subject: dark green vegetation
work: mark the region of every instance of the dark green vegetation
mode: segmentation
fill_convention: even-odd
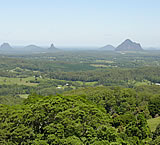
[[[67,92],[63,95],[53,96],[46,96],[46,97],[34,94],[29,96],[22,105],[11,106],[1,105],[0,109],[0,143],[3,144],[69,144],[118,144],[154,144],[159,138],[159,126],[152,134],[146,120],[151,117],[151,111],[159,106],[153,106],[151,100],[153,100],[152,96],[148,95],[143,95],[144,92],[135,91],[134,89],[130,89],[113,87],[112,88],[106,87],[88,87],[90,88],[80,89],[73,91]]]
[[[131,145],[142,144],[149,144],[154,145],[160,143],[160,122],[159,118],[160,112],[160,51],[151,51],[118,53],[106,51],[79,51],[71,52],[58,52],[51,54],[46,53],[30,55],[1,55],[0,60],[0,144],[34,144],[38,145],[53,144],[87,144],[92,144],[96,145],[103,144]]]

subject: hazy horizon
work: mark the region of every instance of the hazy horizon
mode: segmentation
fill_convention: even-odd
[[[104,46],[66,46],[58,45],[60,46],[55,46],[56,48],[64,50],[75,50],[73,49],[78,50],[97,50],[103,47]],[[46,45],[39,45],[35,44],[21,45],[16,44],[18,45],[12,45],[9,43],[12,48],[19,50],[25,48],[25,47],[30,45],[34,45],[38,47],[40,47],[44,49],[48,49],[50,46],[50,44]],[[160,50],[160,47],[151,47],[153,46],[149,47],[150,46],[146,47],[141,47],[145,50]],[[115,48],[118,46],[114,46]]]
[[[112,1],[108,0],[80,0],[82,1],[74,0],[45,0],[30,0],[24,1],[16,0],[12,1],[7,0],[1,1],[0,10],[1,23],[0,32],[0,43],[7,42],[11,44],[12,46],[19,45],[25,46],[30,44],[34,44],[40,46],[48,46],[54,42],[55,46],[68,47],[100,47],[109,44],[116,46],[128,38],[140,44],[144,47],[151,47],[160,48],[160,31],[159,27],[160,23],[160,8],[159,10],[160,1],[156,0],[148,1],[150,0],[133,1],[123,0],[119,1],[113,0]]]

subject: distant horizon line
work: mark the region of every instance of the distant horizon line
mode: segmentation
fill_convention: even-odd
[[[64,49],[71,49],[75,48],[78,49],[98,49],[104,47],[102,46],[75,46],[77,45],[73,46],[69,46],[59,45],[54,47],[57,47],[55,48]],[[31,44],[27,45],[11,45],[11,47],[16,48],[20,48],[25,47],[30,45],[34,45],[45,49],[49,47],[51,45],[42,45]],[[143,47],[142,48],[146,50],[147,48],[147,50],[150,49],[160,50],[160,47],[147,46]]]
[[[82,46],[78,45],[55,45],[55,47],[62,48],[100,48],[106,46],[106,45],[101,45],[97,46],[93,45],[80,45]],[[28,44],[24,45],[10,45],[13,47],[25,47],[30,45],[34,45],[40,47],[45,48],[49,47],[52,43],[49,45],[44,45],[32,44],[32,43],[30,44],[26,45]],[[148,49],[149,48],[160,49],[160,45],[159,47],[155,46],[156,47],[152,46],[144,46],[141,48]],[[112,46],[117,47],[117,46],[112,45]],[[112,44],[107,44],[107,45],[111,45]]]
[[[24,44],[18,45],[19,44],[13,45],[9,42],[5,41],[1,43],[0,42],[0,46],[5,43],[8,43],[10,46],[15,47],[19,47],[17,48],[21,47],[25,47],[28,46],[33,45],[44,48],[46,48],[50,46],[52,45],[50,44],[54,44],[56,47],[60,48],[58,47],[63,48],[100,48],[108,45],[112,45],[113,47],[117,47],[118,45],[117,46],[107,43],[109,44],[99,45],[55,45],[55,43],[48,43],[48,45],[45,44],[45,45],[33,43]],[[160,46],[142,46],[142,48],[147,49],[151,48],[156,49],[160,49]],[[139,44],[141,44],[140,42]]]

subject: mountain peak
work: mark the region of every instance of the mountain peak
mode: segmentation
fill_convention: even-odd
[[[100,50],[110,50],[114,51],[115,49],[115,47],[111,45],[107,45],[105,46],[100,48]]]
[[[130,39],[126,39],[124,42],[119,45],[116,49],[116,51],[142,51],[143,50],[140,44],[132,41]]]
[[[50,47],[49,46],[48,50],[59,50],[59,49],[55,47],[53,43],[52,43]]]
[[[55,47],[53,43],[52,43],[49,49],[55,49]]]
[[[11,50],[12,48],[9,43],[3,43],[0,47],[1,50]]]
[[[127,39],[123,42],[132,43],[134,42],[129,39]]]
[[[33,52],[31,51],[35,52],[34,51],[38,52],[44,50],[42,48],[33,44],[31,44],[29,45],[24,47],[23,49],[24,51],[28,51]]]

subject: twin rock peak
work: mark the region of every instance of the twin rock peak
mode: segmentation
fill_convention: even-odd
[[[143,49],[139,43],[134,42],[129,39],[127,39],[119,45],[115,48],[115,47],[111,45],[107,45],[101,48],[101,50],[110,50],[115,51],[113,50],[118,51],[143,51]]]

